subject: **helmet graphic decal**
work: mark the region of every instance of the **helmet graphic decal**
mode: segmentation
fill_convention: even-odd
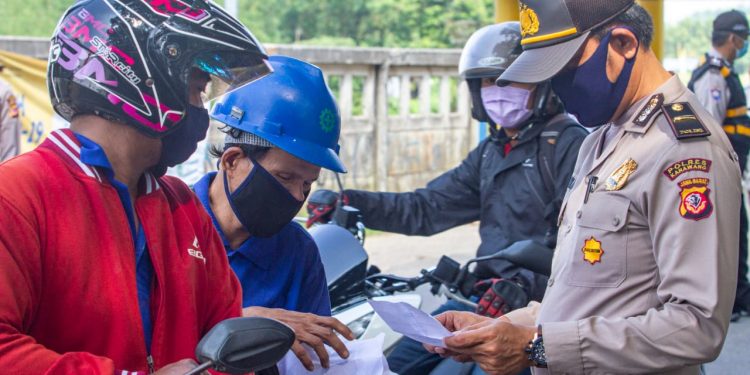
[[[152,86],[150,91],[153,96],[143,93],[139,85],[143,80],[132,67],[136,60],[115,46],[110,46],[104,41],[116,32],[95,18],[87,8],[83,7],[78,11],[71,14],[64,20],[57,37],[62,42],[60,55],[55,61],[64,68],[74,73],[74,77],[81,83],[94,89],[99,89],[107,92],[107,98],[110,103],[120,106],[122,111],[138,122],[157,130],[164,128],[167,121],[175,122],[180,120],[181,113],[174,113],[174,116],[168,117],[162,112],[170,110],[162,106],[157,106],[159,111],[158,122],[147,121],[146,117],[152,116],[152,111],[149,105],[158,103],[156,88]],[[129,84],[129,91],[136,95],[128,100],[119,95],[120,83]],[[120,75],[124,80],[107,79],[104,63],[110,66],[114,72]],[[118,12],[114,12],[126,28],[131,38],[135,39],[131,25]],[[146,59],[139,45],[136,44],[139,62]],[[85,50],[76,40],[89,44],[89,49]],[[144,66],[145,76],[151,76],[148,66]],[[112,5],[105,0],[104,4],[113,11]]]
[[[175,15],[195,23],[202,24],[202,27],[248,43],[258,44],[243,35],[245,34],[240,30],[244,27],[240,24],[232,25],[231,18],[220,19],[212,17],[210,13],[202,9],[194,9],[185,2],[178,0],[140,0],[148,5],[150,10],[159,15],[167,18]],[[225,45],[236,48],[243,48],[237,45],[227,44]],[[220,43],[226,43],[219,40],[211,39],[215,42]],[[195,37],[202,38],[202,35],[192,34]],[[179,29],[173,31],[182,32]]]
[[[188,4],[179,0],[141,0],[149,6],[151,10],[160,15],[165,17],[169,17],[173,15],[179,16],[191,21],[198,22],[209,16],[209,15],[204,9],[194,9]]]

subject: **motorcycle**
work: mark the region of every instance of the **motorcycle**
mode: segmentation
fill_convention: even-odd
[[[506,260],[520,267],[528,269],[536,273],[550,275],[553,250],[535,241],[528,240],[517,242],[507,248],[489,256],[479,257],[469,260],[463,265],[447,256],[443,256],[436,267],[429,269],[423,269],[420,276],[409,278],[402,278],[391,275],[371,275],[367,281],[380,287],[407,293],[413,291],[419,286],[425,284],[430,284],[430,291],[433,295],[444,296],[465,306],[467,310],[476,311],[478,304],[478,300],[481,296],[476,293],[475,287],[480,280],[471,270],[471,265],[494,260]],[[450,359],[444,359],[430,373],[430,375],[482,375],[485,373],[473,363],[460,363]],[[507,313],[514,309],[525,306],[529,301],[524,296],[514,295],[515,288],[505,289],[504,297],[509,300],[502,308],[502,314]]]
[[[403,336],[391,330],[366,301],[372,299],[393,302],[405,302],[417,308],[421,308],[422,298],[415,289],[429,283],[431,294],[459,302],[471,310],[476,309],[479,297],[473,288],[480,280],[472,271],[471,266],[478,263],[501,259],[543,275],[550,275],[553,250],[535,241],[520,241],[492,255],[471,259],[463,265],[444,255],[435,268],[423,269],[417,277],[404,277],[383,273],[375,266],[367,267],[368,255],[364,248],[365,230],[360,211],[343,201],[343,194],[318,195],[316,191],[311,197],[307,212],[319,222],[308,229],[319,248],[328,283],[334,317],[346,324],[358,338],[365,339],[375,337],[381,333],[385,333],[384,353],[388,355]],[[446,359],[432,371],[431,375],[448,374],[472,374],[474,364],[462,364]],[[525,306],[527,301],[506,307],[503,313],[507,313],[510,309]],[[342,193],[343,189],[339,180],[339,187]]]
[[[384,342],[384,352],[388,353],[403,336],[390,329],[386,323],[377,315],[367,301],[371,299],[392,302],[404,302],[416,308],[421,308],[422,298],[418,293],[396,293],[402,291],[370,282],[372,276],[381,274],[376,266],[368,266],[369,257],[363,246],[365,237],[364,227],[359,210],[349,206],[342,206],[337,209],[332,221],[327,224],[318,224],[309,229],[310,234],[318,246],[327,279],[332,308],[332,315],[351,329],[356,339],[368,339],[377,337],[381,333],[385,335]]]

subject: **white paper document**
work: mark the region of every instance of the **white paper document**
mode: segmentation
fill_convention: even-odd
[[[349,351],[349,358],[343,359],[331,348],[326,346],[329,356],[329,369],[323,369],[318,356],[311,348],[303,344],[313,362],[315,369],[311,372],[307,371],[293,352],[289,351],[286,355],[277,365],[281,375],[351,375],[355,374],[372,375],[396,375],[389,370],[386,359],[383,354],[384,335],[380,334],[375,338],[364,340],[349,341],[342,339]]]
[[[389,326],[393,330],[419,342],[439,347],[444,347],[443,339],[453,335],[449,331],[438,322],[435,318],[424,312],[404,302],[395,303],[382,301],[369,300],[369,302],[376,312]]]

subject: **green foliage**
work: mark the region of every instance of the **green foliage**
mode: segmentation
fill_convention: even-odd
[[[50,37],[59,19],[67,8],[75,2],[71,0],[3,0],[0,6],[0,19],[4,20],[0,24],[0,35],[18,35],[27,36]]]
[[[265,2],[254,0],[239,0],[239,13],[242,20],[263,42],[312,44],[320,40],[328,43],[346,41],[343,45],[405,47],[461,47],[472,31],[481,26],[492,23],[494,4],[492,0],[318,0],[280,0],[273,2]]]
[[[493,23],[494,0],[278,0],[272,1],[250,0],[238,0],[238,9],[241,20],[263,43],[297,43],[348,46],[421,47],[437,48],[454,47],[460,48],[474,29]],[[59,18],[67,7],[73,4],[74,0],[3,0],[0,9],[0,16],[5,21],[0,24],[0,35],[50,36]]]

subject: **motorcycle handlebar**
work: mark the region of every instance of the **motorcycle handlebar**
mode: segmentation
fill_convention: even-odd
[[[389,274],[380,274],[372,275],[366,278],[366,283],[371,286],[376,288],[386,293],[405,292],[409,292],[413,291],[418,287],[431,281],[423,269],[423,274],[417,277],[407,278]]]

